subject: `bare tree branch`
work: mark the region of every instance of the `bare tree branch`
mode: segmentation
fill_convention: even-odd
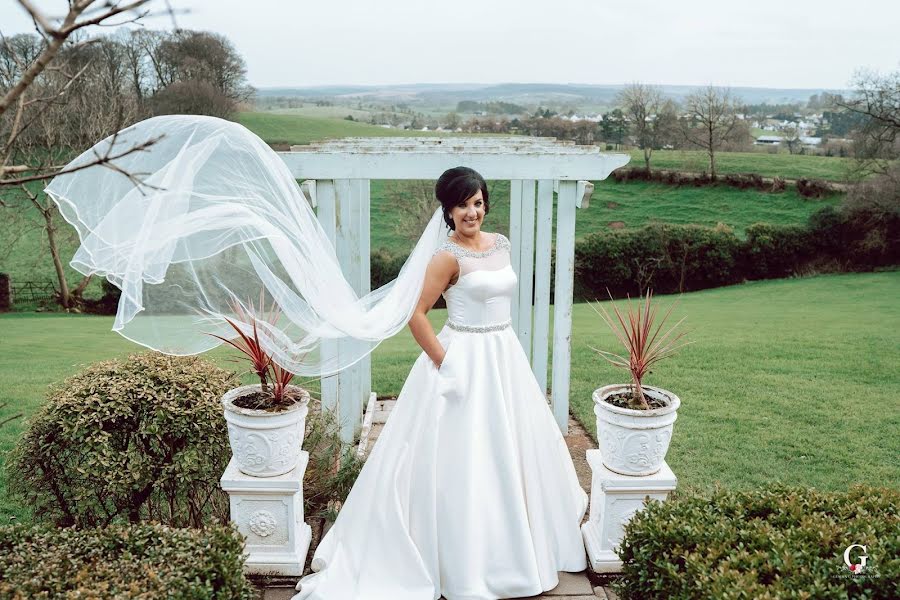
[[[34,181],[45,180],[52,176],[65,175],[96,166],[103,166],[118,172],[129,179],[139,187],[159,188],[146,183],[141,178],[146,173],[133,173],[127,172],[115,165],[113,161],[133,153],[143,151],[164,137],[160,135],[133,146],[124,151],[117,154],[107,153],[103,155],[96,154],[97,158],[90,162],[63,170],[61,166],[32,167],[27,165],[7,167],[0,171],[0,177],[6,172],[20,172],[38,169],[46,172],[39,174],[13,179],[6,179],[0,178],[0,186],[6,186],[19,185]],[[111,151],[114,144],[110,144]]]

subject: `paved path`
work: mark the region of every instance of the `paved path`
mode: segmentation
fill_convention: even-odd
[[[527,597],[531,599],[545,598],[563,600],[594,600],[598,597],[605,600],[618,600],[617,595],[608,587],[592,586],[586,571],[578,573],[560,572],[558,586],[537,596]],[[569,421],[569,430],[566,440],[582,487],[590,494],[591,474],[586,457],[586,451],[595,447],[595,443],[583,427],[570,414]],[[361,440],[361,454],[367,455],[384,426],[395,403],[396,399],[379,399],[375,401],[366,439]],[[279,583],[266,588],[260,596],[258,600],[289,600],[295,592],[293,586],[286,583]],[[582,522],[587,520],[587,512]]]

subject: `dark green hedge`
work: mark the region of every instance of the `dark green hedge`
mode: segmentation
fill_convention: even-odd
[[[786,226],[757,223],[747,228],[745,239],[740,238],[727,226],[710,227],[695,225],[652,224],[640,228],[612,230],[589,234],[575,242],[575,299],[604,299],[607,287],[615,298],[639,294],[651,286],[656,293],[676,293],[729,285],[748,280],[781,278],[813,271],[864,271],[900,263],[900,218],[867,215],[859,210],[848,212],[828,205],[812,215],[807,224]],[[373,290],[396,276],[405,259],[382,250],[373,254],[372,279]]]
[[[217,599],[228,600],[253,598],[253,588],[243,574],[243,542],[239,533],[230,526],[214,526],[204,529],[175,529],[157,523],[92,529],[58,528],[47,526],[0,526],[0,599],[78,598],[87,600],[176,598],[186,600]]]
[[[900,597],[900,518],[896,512],[900,502],[900,491],[858,485],[843,493],[825,492],[777,483],[754,491],[715,491],[710,495],[675,498],[663,502],[651,501],[626,524],[618,553],[623,562],[623,577],[617,585],[626,598],[667,599],[707,598],[728,599],[812,598],[819,599],[891,599]],[[866,545],[867,568],[857,576],[850,572],[843,559],[845,549],[852,544]],[[857,564],[859,549],[854,549],[850,561]]]

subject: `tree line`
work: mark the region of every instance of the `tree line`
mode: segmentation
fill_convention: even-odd
[[[76,307],[90,279],[89,275],[70,287],[59,249],[62,239],[74,237],[74,229],[59,226],[58,208],[40,190],[74,157],[102,139],[138,121],[161,114],[200,114],[231,118],[241,103],[250,100],[255,92],[247,83],[245,62],[228,39],[215,33],[177,29],[159,31],[121,28],[109,35],[91,35],[107,24],[138,23],[152,14],[154,0],[71,0],[63,17],[51,17],[28,2],[18,1],[34,22],[36,32],[0,37],[0,204],[6,227],[22,236],[44,234],[58,281],[58,300],[64,309]],[[113,168],[115,158],[150,147],[155,140],[141,140],[123,150],[117,147],[114,154],[99,156],[79,168],[101,165]],[[122,173],[139,184],[139,174]],[[161,16],[172,15],[167,2]],[[37,223],[33,217],[35,209],[41,215]],[[0,255],[11,250],[0,247]]]

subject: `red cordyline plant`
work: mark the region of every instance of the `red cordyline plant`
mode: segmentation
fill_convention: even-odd
[[[643,378],[653,364],[672,355],[677,349],[692,342],[674,345],[686,332],[679,332],[672,340],[667,340],[684,318],[669,329],[666,333],[659,337],[660,330],[674,307],[674,302],[653,332],[652,328],[658,307],[651,305],[652,291],[648,289],[642,310],[639,303],[637,310],[633,308],[628,295],[627,325],[614,303],[613,306],[618,322],[617,324],[600,304],[600,312],[591,305],[597,313],[601,315],[628,352],[628,358],[591,347],[613,365],[630,370],[633,390],[632,397],[642,411],[650,409],[641,384]],[[612,296],[607,287],[607,293],[612,301]]]
[[[237,337],[230,339],[216,334],[208,333],[239,350],[251,364],[251,370],[259,377],[263,393],[271,393],[275,405],[285,405],[290,404],[290,399],[287,394],[287,388],[294,377],[294,374],[275,363],[273,359],[262,347],[259,339],[255,306],[250,299],[247,303],[250,309],[246,310],[236,299],[228,304],[239,320],[245,323],[251,322],[253,329],[252,336],[247,334],[236,322],[226,317],[222,318],[237,332]],[[262,320],[270,325],[275,325],[280,317],[281,311],[273,300],[272,307],[268,311],[264,310],[265,305],[263,292],[261,291],[259,305],[262,313],[267,316]]]

